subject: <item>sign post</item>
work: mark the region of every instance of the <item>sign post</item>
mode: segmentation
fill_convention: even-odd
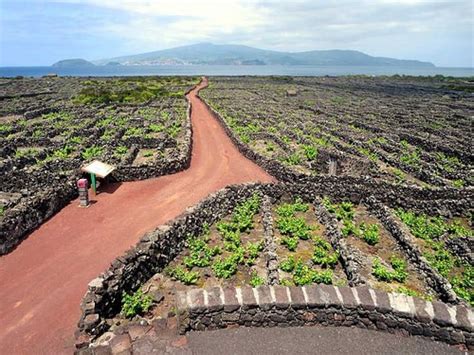
[[[94,173],[90,173],[91,179],[92,191],[93,189],[94,194],[96,194],[96,175]]]

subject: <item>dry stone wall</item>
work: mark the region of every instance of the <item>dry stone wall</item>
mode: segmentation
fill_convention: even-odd
[[[356,326],[361,328],[423,336],[452,344],[463,344],[473,350],[474,344],[474,313],[470,308],[463,306],[449,306],[441,302],[429,302],[401,294],[387,293],[365,287],[339,287],[324,285],[314,285],[299,287],[267,286],[256,287],[196,289],[178,293],[178,305],[181,331],[196,330],[209,330],[234,326],[268,327],[281,326],[325,325],[332,326]]]
[[[313,176],[295,173],[277,161],[268,159],[257,153],[240,141],[217,111],[208,105],[209,109],[242,154],[260,166],[282,182],[288,183],[294,191],[298,191],[301,196],[325,195],[335,199],[345,199],[357,203],[368,196],[374,196],[381,202],[393,208],[400,207],[433,215],[441,215],[449,217],[462,214],[474,208],[474,188],[457,189],[444,187],[434,189],[411,186],[401,186],[383,182],[377,182],[368,177],[338,176],[331,176],[327,175]]]

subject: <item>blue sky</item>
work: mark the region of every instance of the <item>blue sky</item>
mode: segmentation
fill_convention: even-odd
[[[243,44],[266,49],[293,51],[320,49],[351,49],[363,51],[371,55],[430,61],[439,66],[473,67],[473,38],[474,18],[472,0],[427,1],[423,0],[311,0],[307,1],[293,0],[266,1],[238,0],[125,0],[0,0],[0,66],[49,65],[64,58],[83,58],[92,60],[139,53],[200,42]]]

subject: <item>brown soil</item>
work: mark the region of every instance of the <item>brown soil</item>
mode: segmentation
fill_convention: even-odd
[[[73,349],[73,335],[80,315],[79,304],[87,288],[88,282],[109,267],[111,261],[136,243],[143,234],[184,212],[185,208],[195,204],[212,192],[231,184],[253,181],[271,182],[275,180],[259,167],[241,155],[202,101],[197,96],[198,90],[208,85],[206,80],[188,95],[192,105],[193,143],[193,154],[190,168],[180,173],[142,181],[108,185],[94,199],[96,203],[85,209],[78,208],[78,200],[73,201],[35,231],[13,252],[0,258],[0,354],[37,353],[71,353]]]

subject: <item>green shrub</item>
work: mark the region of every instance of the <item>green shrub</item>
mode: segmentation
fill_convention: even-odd
[[[259,242],[251,243],[249,242],[245,247],[245,257],[244,257],[246,265],[250,266],[254,264],[259,254],[263,249],[264,245],[263,242]]]
[[[276,220],[277,227],[282,235],[283,235],[304,240],[310,239],[311,235],[311,231],[314,229],[305,222],[304,218],[294,217],[281,217]]]
[[[333,274],[331,269],[320,271],[314,270],[307,266],[302,261],[298,261],[295,266],[293,274],[293,281],[296,286],[300,286],[308,284],[315,283],[332,284]]]
[[[0,124],[0,133],[7,133],[11,132],[12,128],[13,127],[9,124]]]
[[[393,271],[388,270],[387,268],[382,265],[379,259],[374,259],[372,274],[380,281],[392,282],[393,280],[403,283],[408,276],[406,269],[406,264],[404,260],[396,257],[392,256],[390,260],[391,265],[393,269]]]
[[[294,153],[288,156],[283,160],[290,165],[297,165],[301,163],[301,158],[299,154],[298,153]]]
[[[290,279],[281,279],[279,283],[282,286],[294,286],[294,284],[292,280]]]
[[[464,227],[457,221],[450,223],[445,222],[442,217],[431,217],[424,214],[420,214],[418,215],[412,212],[404,210],[400,208],[395,210],[395,214],[409,227],[410,231],[415,237],[427,240],[436,240],[446,233],[453,237],[462,236],[473,236],[474,234],[471,230]]]
[[[281,262],[279,266],[281,270],[282,270],[286,272],[291,272],[294,270],[296,263],[294,256],[291,255],[286,259]]]
[[[88,160],[99,157],[103,152],[103,148],[96,146],[92,146],[87,148],[81,153],[81,155],[84,160]]]
[[[159,124],[150,124],[148,127],[151,131],[157,133],[161,132],[166,128],[163,125]]]
[[[245,232],[253,228],[253,218],[260,208],[260,198],[256,193],[252,197],[235,207],[230,222],[218,222],[216,226],[218,231],[224,239],[226,241],[240,246],[240,233]]]
[[[462,274],[458,276],[453,277],[450,281],[453,286],[453,290],[455,291],[457,295],[467,301],[471,307],[474,306],[474,267],[470,265],[465,265]]]
[[[465,183],[466,182],[462,179],[457,179],[452,181],[452,186],[456,188],[460,188],[464,187]]]
[[[453,268],[455,264],[455,259],[452,255],[446,248],[444,242],[428,242],[429,245],[432,251],[430,252],[426,252],[424,255],[432,267],[436,269],[442,276],[447,277]]]
[[[205,240],[201,238],[188,238],[187,242],[190,253],[190,256],[185,257],[183,261],[184,265],[189,269],[191,269],[194,267],[206,267],[210,265],[213,257],[221,253],[220,248],[216,246],[212,248],[208,246]]]
[[[435,153],[435,157],[438,163],[442,170],[452,173],[453,172],[461,166],[461,162],[459,160],[456,156],[448,156],[441,152]]]
[[[74,150],[71,146],[66,145],[64,147],[54,151],[52,156],[48,156],[47,160],[56,159],[65,159],[69,158],[71,154]]]
[[[264,284],[264,279],[258,275],[256,271],[252,271],[251,275],[251,279],[250,279],[249,283],[252,287],[256,287]]]
[[[83,143],[84,141],[84,137],[76,136],[69,138],[68,142],[73,145],[78,145]]]
[[[282,237],[281,240],[281,244],[286,246],[287,247],[289,251],[295,251],[298,245],[298,239],[293,237]]]
[[[400,161],[408,165],[413,167],[417,167],[420,161],[420,156],[419,151],[415,150],[415,151],[403,153],[400,157]]]
[[[128,148],[125,146],[117,146],[114,152],[116,156],[121,157],[128,153]]]
[[[341,230],[342,235],[345,237],[352,235],[359,236],[361,232],[352,220],[345,219],[344,221],[343,219],[343,226]]]
[[[294,203],[289,203],[283,204],[277,207],[276,212],[279,217],[289,217],[294,216],[296,212],[304,212],[308,211],[309,207],[308,203],[303,203],[301,199],[297,198]]]
[[[360,227],[359,227],[361,232],[362,238],[370,245],[376,245],[380,240],[379,229],[378,225],[374,224],[369,224],[361,223]]]
[[[212,268],[217,278],[222,278],[227,279],[234,275],[237,272],[240,259],[240,254],[236,253],[231,255],[226,258],[222,259],[220,258],[213,263]]]
[[[145,135],[145,133],[143,128],[133,127],[129,127],[125,132],[122,138],[124,140],[131,137],[141,137]]]
[[[16,150],[15,155],[15,157],[19,158],[22,157],[33,157],[39,154],[39,149],[37,148],[28,148],[26,149],[20,150]]]
[[[165,269],[165,273],[169,276],[176,280],[177,280],[187,285],[196,284],[199,279],[199,274],[198,272],[188,271],[183,268],[178,266],[173,268],[169,267]]]
[[[128,318],[132,318],[136,315],[140,315],[148,311],[152,304],[152,297],[148,295],[144,295],[141,289],[132,294],[122,293],[122,307],[121,312],[124,316]]]
[[[333,250],[330,244],[326,241],[320,238],[315,238],[315,246],[312,259],[315,264],[320,265],[324,267],[332,267],[336,265],[338,261],[339,257],[339,253],[335,252],[330,252]]]
[[[316,148],[313,146],[307,145],[303,145],[302,148],[306,157],[307,160],[312,161],[316,159],[318,152],[317,148]]]

